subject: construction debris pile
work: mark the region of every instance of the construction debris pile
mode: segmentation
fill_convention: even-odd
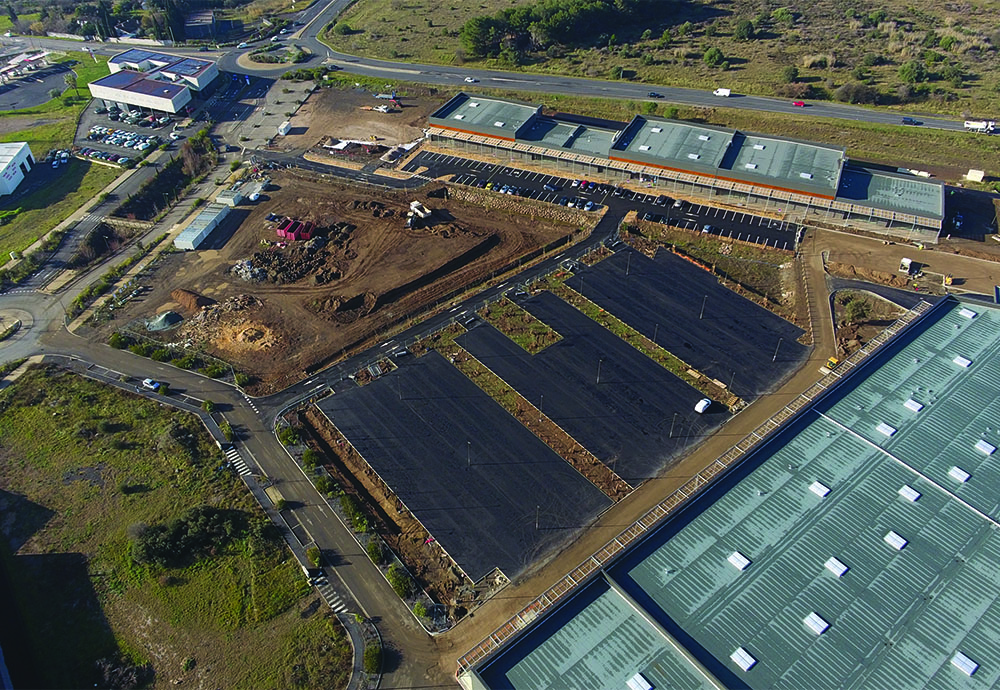
[[[313,285],[325,285],[341,278],[358,254],[349,246],[352,234],[357,227],[349,223],[338,222],[322,230],[323,234],[317,234],[305,242],[292,244],[262,240],[267,249],[256,252],[249,258],[238,261],[230,270],[232,274],[247,282],[255,283],[268,282],[279,285],[293,283],[308,277]],[[371,207],[375,214],[392,214],[394,211],[384,211],[378,202],[360,202]]]

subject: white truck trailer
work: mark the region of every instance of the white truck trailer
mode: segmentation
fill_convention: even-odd
[[[980,133],[986,133],[990,134],[996,131],[996,122],[987,120],[966,120],[964,124],[965,130]]]

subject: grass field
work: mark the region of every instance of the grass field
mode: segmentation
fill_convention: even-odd
[[[267,524],[246,490],[229,471],[219,470],[221,455],[195,417],[55,369],[35,368],[0,396],[0,506],[5,517],[0,555],[10,580],[37,678],[23,685],[33,687],[89,687],[96,682],[94,660],[119,654],[134,664],[151,663],[160,687],[179,681],[186,685],[234,688],[299,688],[342,687],[350,670],[351,652],[341,630],[309,592],[298,565],[280,541],[265,536]],[[192,507],[205,504],[247,511],[252,527],[213,554],[185,567],[169,568],[139,564],[132,557],[130,536],[139,524],[152,525],[168,522]]]
[[[676,6],[660,20],[637,21],[629,31],[597,37],[590,46],[551,46],[542,51],[521,54],[516,61],[496,59],[469,60],[458,34],[469,17],[491,15],[520,2],[462,4],[447,0],[360,0],[341,17],[350,32],[329,34],[328,41],[335,49],[359,55],[445,64],[461,64],[614,79],[623,71],[626,79],[643,83],[706,88],[725,86],[745,93],[791,95],[797,88],[805,97],[830,98],[843,84],[862,84],[877,90],[882,102],[920,110],[958,114],[968,111],[980,117],[995,115],[1000,106],[998,53],[1000,8],[995,2],[973,6],[937,3],[927,0],[865,8],[829,0],[784,7],[743,0],[726,4],[694,2]],[[910,86],[915,95],[904,92],[900,66],[911,61],[919,62],[928,77]],[[722,60],[710,67],[703,58],[710,48],[721,50]],[[751,38],[743,39],[737,30],[740,21],[751,21]]]
[[[27,196],[13,198],[5,197],[0,203],[0,210],[24,209],[11,223],[0,227],[0,264],[5,263],[10,251],[21,251],[61,222],[86,203],[96,198],[100,191],[121,173],[120,169],[72,159],[69,164],[56,171],[41,167],[22,184],[36,186]],[[36,159],[42,159],[50,149],[67,148],[73,143],[78,116],[90,101],[86,83],[109,73],[106,56],[98,56],[96,61],[86,52],[68,52],[64,59],[76,62],[74,69],[80,89],[80,97],[67,106],[62,99],[54,99],[36,107],[13,111],[0,112],[0,117],[19,118],[36,115],[40,124],[24,129],[0,134],[0,142],[27,141]],[[65,89],[65,95],[76,95],[73,89]]]
[[[537,354],[550,345],[561,340],[562,336],[553,329],[508,299],[504,298],[485,307],[478,312],[482,318],[508,337],[515,343],[531,354]]]

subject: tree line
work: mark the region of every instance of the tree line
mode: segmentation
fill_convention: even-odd
[[[639,19],[648,22],[676,9],[673,3],[650,0],[540,0],[534,3],[506,9],[492,15],[484,15],[470,18],[460,31],[460,39],[469,57],[505,57],[515,62],[524,52],[542,50],[554,45],[585,45],[600,41],[614,42],[613,31],[630,30]]]

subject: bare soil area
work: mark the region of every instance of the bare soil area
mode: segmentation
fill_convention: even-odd
[[[570,233],[574,227],[513,214],[484,213],[482,208],[456,199],[444,200],[437,185],[410,194],[334,184],[289,171],[275,175],[266,198],[239,222],[240,209],[215,234],[232,235],[224,243],[209,237],[209,244],[222,247],[166,257],[150,280],[150,295],[118,316],[107,328],[120,328],[127,322],[172,309],[186,317],[179,329],[160,334],[164,340],[190,342],[256,378],[255,392],[264,393],[284,387],[418,313],[462,286],[473,284],[520,256]],[[277,222],[267,220],[268,214],[312,222],[317,228],[309,241],[284,241],[276,235]],[[406,216],[410,200],[420,200],[435,213],[418,228],[406,228]],[[215,304],[191,309],[198,297],[213,299]],[[181,300],[171,294],[180,288],[194,294]]]
[[[393,108],[394,112],[384,113],[361,109],[387,103],[375,98],[370,90],[355,88],[328,88],[314,91],[291,119],[292,130],[280,140],[280,148],[300,150],[314,148],[325,138],[334,136],[342,140],[371,141],[376,144],[389,147],[414,141],[421,137],[429,115],[441,105],[442,97],[408,88],[407,98],[400,98],[401,109]]]
[[[834,301],[837,348],[840,357],[845,358],[861,348],[903,314],[905,310],[897,305],[882,298],[866,292],[851,290],[838,291]]]

